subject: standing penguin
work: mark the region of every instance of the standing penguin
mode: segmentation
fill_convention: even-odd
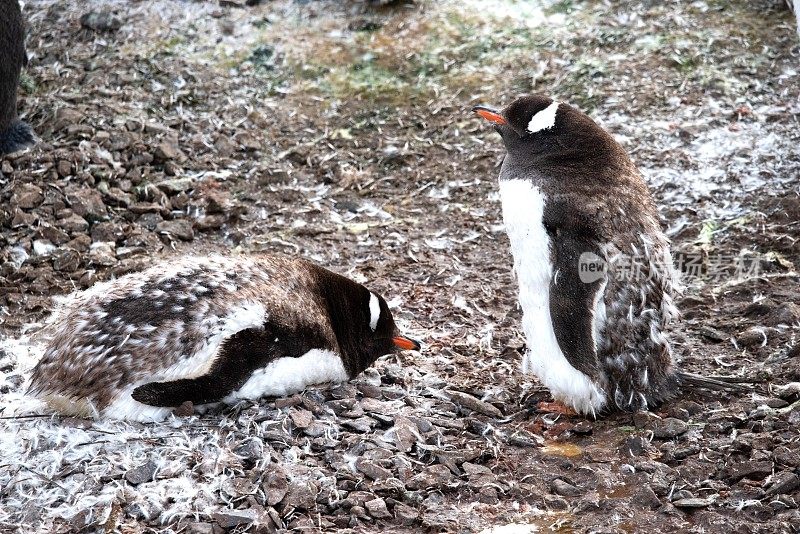
[[[0,155],[15,152],[33,144],[34,137],[30,126],[17,118],[16,100],[21,67],[27,64],[27,56],[24,43],[24,27],[20,7],[17,0],[0,0]]]
[[[45,353],[33,372],[29,393],[42,399],[63,414],[147,421],[165,418],[173,408],[187,402],[199,404],[286,395],[322,382],[340,382],[355,377],[381,356],[399,350],[419,350],[420,343],[400,335],[384,299],[357,283],[302,259],[263,255],[250,258],[188,257],[96,285],[86,291],[69,296],[52,318]]]
[[[655,204],[638,170],[621,146],[589,117],[573,107],[542,95],[520,97],[500,112],[480,105],[472,110],[493,123],[507,149],[499,177],[503,216],[513,253],[528,349],[523,361],[523,371],[535,374],[557,399],[583,415],[613,408],[628,411],[644,410],[671,397],[682,382],[719,388],[728,384],[680,372],[674,362],[664,328],[678,314],[672,299],[678,283],[672,264],[669,244],[660,227]]]

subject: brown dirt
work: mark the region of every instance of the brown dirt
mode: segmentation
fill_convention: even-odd
[[[33,150],[2,159],[0,183],[0,322],[9,337],[48,315],[53,297],[179,254],[218,251],[237,254],[264,250],[300,254],[366,283],[393,301],[400,324],[425,342],[425,352],[385,360],[352,387],[306,392],[287,406],[279,401],[223,409],[180,423],[187,436],[210,436],[186,456],[173,457],[172,428],[88,425],[85,439],[101,440],[110,430],[132,438],[140,457],[115,457],[118,449],[92,448],[93,457],[78,457],[81,473],[54,470],[45,485],[26,486],[26,469],[0,461],[0,530],[143,532],[219,531],[232,518],[213,515],[228,509],[251,510],[259,518],[228,527],[233,531],[315,530],[475,532],[512,522],[563,532],[787,532],[800,530],[799,394],[779,387],[800,380],[800,248],[798,39],[783,2],[544,2],[540,4],[427,2],[376,7],[354,2],[269,2],[253,7],[234,7],[239,2],[94,2],[92,10],[116,12],[122,27],[104,32],[80,27],[83,2],[26,2],[31,60],[20,107],[43,141]],[[616,415],[592,422],[536,409],[549,394],[519,370],[524,346],[508,244],[502,228],[495,181],[502,149],[493,132],[467,113],[474,103],[504,104],[522,91],[551,93],[584,109],[622,140],[651,184],[678,259],[700,261],[699,273],[686,266],[682,321],[673,328],[674,349],[689,372],[755,379],[757,391],[746,395],[690,393],[649,415]],[[175,515],[159,483],[204,476],[202,455],[219,459],[218,480],[250,480],[256,490],[216,489]],[[143,462],[141,455],[156,455],[181,467],[153,482],[132,484],[126,473]],[[21,444],[73,421],[6,421],[3,431]],[[446,389],[469,393],[503,411],[499,420],[448,399]],[[235,449],[254,438],[266,452],[268,466],[230,459]],[[296,424],[296,405],[335,430],[331,441]],[[290,495],[271,504],[269,472],[285,473]],[[0,396],[14,391],[16,367],[0,358]],[[29,459],[66,446],[46,439],[40,449],[26,445]],[[96,482],[62,495],[79,474]],[[374,467],[353,467],[354,456],[389,471],[384,481]],[[391,403],[390,417],[369,405],[374,398]],[[109,501],[90,501],[111,486],[121,488]],[[42,512],[32,491],[55,496]],[[398,437],[405,429],[412,435],[407,448]]]

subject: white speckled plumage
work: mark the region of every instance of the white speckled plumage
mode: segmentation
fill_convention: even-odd
[[[232,258],[219,256],[181,258],[95,286],[62,299],[43,335],[47,347],[33,373],[29,393],[44,400],[56,411],[70,415],[146,421],[162,419],[172,410],[139,402],[130,395],[141,385],[202,377],[218,366],[222,347],[233,335],[245,331],[259,332],[274,319],[276,329],[291,338],[295,324],[306,338],[300,343],[284,339],[286,350],[313,343],[303,356],[294,354],[268,362],[227,398],[234,399],[287,394],[321,382],[346,380],[381,354],[368,354],[360,349],[359,331],[368,336],[382,334],[382,339],[396,330],[384,300],[357,284],[302,260],[264,255]],[[338,331],[333,326],[328,296],[331,291],[339,309]],[[349,353],[340,349],[343,332]],[[272,358],[264,346],[260,350],[268,360]],[[379,320],[385,331],[376,333]],[[341,308],[352,298],[352,308]],[[250,350],[245,343],[240,350]]]

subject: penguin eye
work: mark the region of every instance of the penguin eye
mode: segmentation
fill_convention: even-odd
[[[550,236],[554,236],[558,235],[558,229],[557,227],[547,223],[548,222],[544,222],[544,226],[546,231]]]

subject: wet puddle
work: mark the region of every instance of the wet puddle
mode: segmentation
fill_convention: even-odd
[[[583,448],[573,443],[565,442],[546,442],[541,451],[546,455],[560,456],[570,458],[580,456],[583,452]]]

